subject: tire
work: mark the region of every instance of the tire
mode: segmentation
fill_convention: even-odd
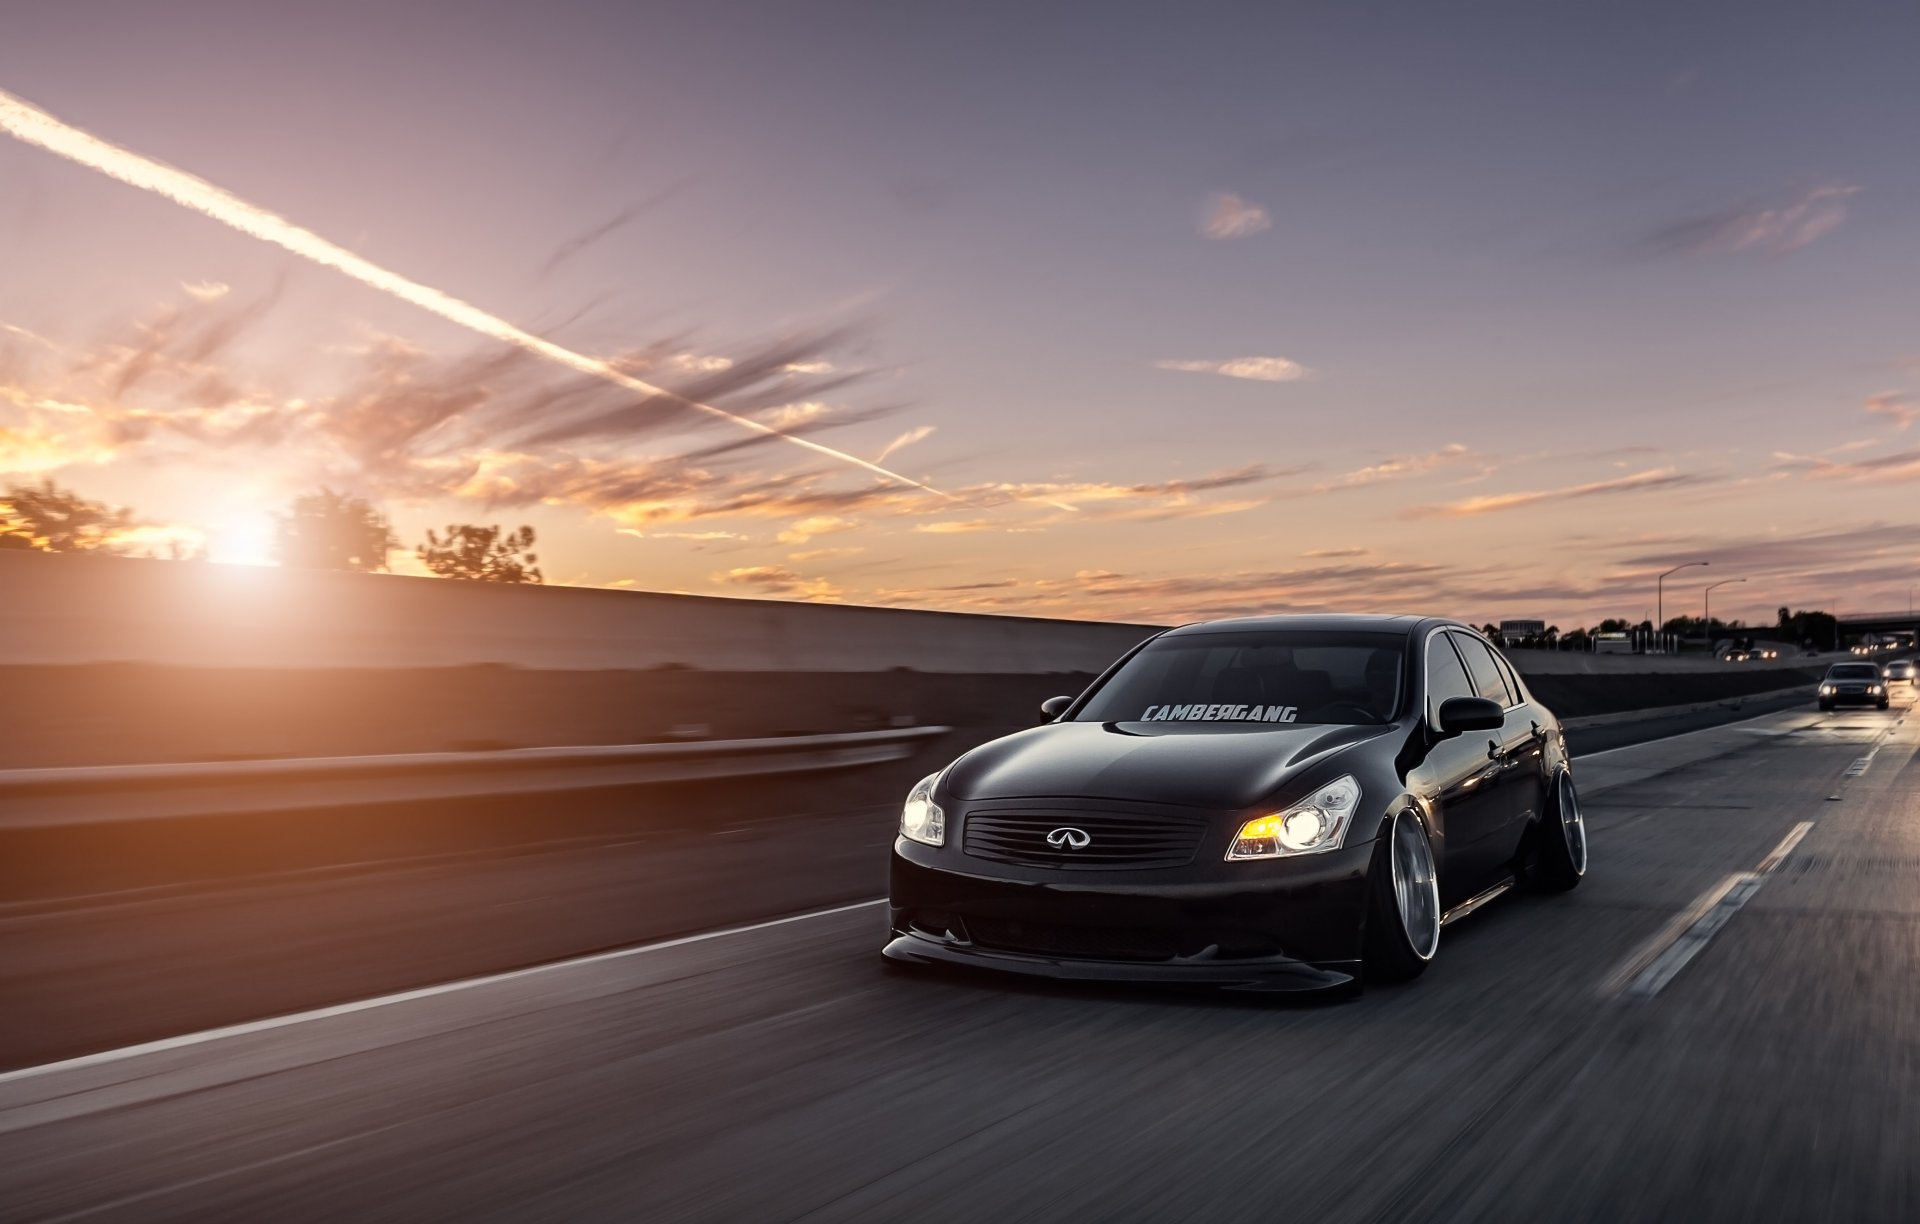
[[[1886,700],[1883,700],[1878,703],[1877,708],[1882,711],[1890,709],[1890,702]]]
[[[1437,872],[1426,830],[1415,813],[1404,809],[1390,818],[1376,844],[1375,859],[1369,871],[1369,903],[1365,926],[1365,977],[1376,982],[1394,982],[1411,980],[1424,972],[1437,950],[1441,914],[1438,901]]]
[[[1822,701],[1818,703],[1818,709],[1822,712],[1831,712],[1834,707],[1830,702]]]
[[[1563,893],[1577,887],[1586,872],[1588,856],[1584,820],[1571,773],[1561,769],[1554,778],[1547,812],[1535,828],[1533,850],[1524,873],[1524,881],[1531,890],[1544,893]]]

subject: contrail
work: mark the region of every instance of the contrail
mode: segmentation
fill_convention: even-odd
[[[647,397],[662,397],[754,433],[774,437],[897,483],[958,503],[963,499],[869,461],[635,378],[606,362],[548,341],[480,308],[391,271],[193,175],[105,141],[71,125],[9,93],[0,90],[0,129],[17,139],[167,199],[256,238],[266,241],[480,334],[517,347],[574,370],[612,382]]]

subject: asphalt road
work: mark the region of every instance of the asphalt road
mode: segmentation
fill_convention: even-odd
[[[170,1046],[0,1076],[0,1219],[317,1220],[1911,1220],[1920,1212],[1920,768],[1920,723],[1899,711],[1786,716],[1703,735],[1737,737],[1737,750],[1594,795],[1588,803],[1594,871],[1571,896],[1501,900],[1444,933],[1439,961],[1420,981],[1336,1005],[1005,984],[993,979],[883,974],[875,961],[881,916],[869,905],[619,953]],[[1582,762],[1583,778],[1615,772],[1653,745]]]

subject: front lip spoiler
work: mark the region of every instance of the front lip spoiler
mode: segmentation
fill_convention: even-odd
[[[1253,958],[1211,961],[1189,960],[1146,962],[1062,958],[981,948],[971,944],[938,941],[910,933],[893,936],[881,953],[892,961],[926,965],[946,965],[1073,981],[1202,986],[1253,992],[1300,992],[1326,990],[1347,986],[1359,980],[1360,962],[1335,962],[1319,965],[1283,957]]]

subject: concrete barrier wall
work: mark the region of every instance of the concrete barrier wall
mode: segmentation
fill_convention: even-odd
[[[0,665],[129,662],[191,667],[411,668],[498,664],[545,670],[636,670],[672,666],[731,671],[870,672],[906,668],[922,672],[1017,674],[1098,671],[1156,629],[1149,626],[556,587],[497,586],[428,579],[0,551]]]

